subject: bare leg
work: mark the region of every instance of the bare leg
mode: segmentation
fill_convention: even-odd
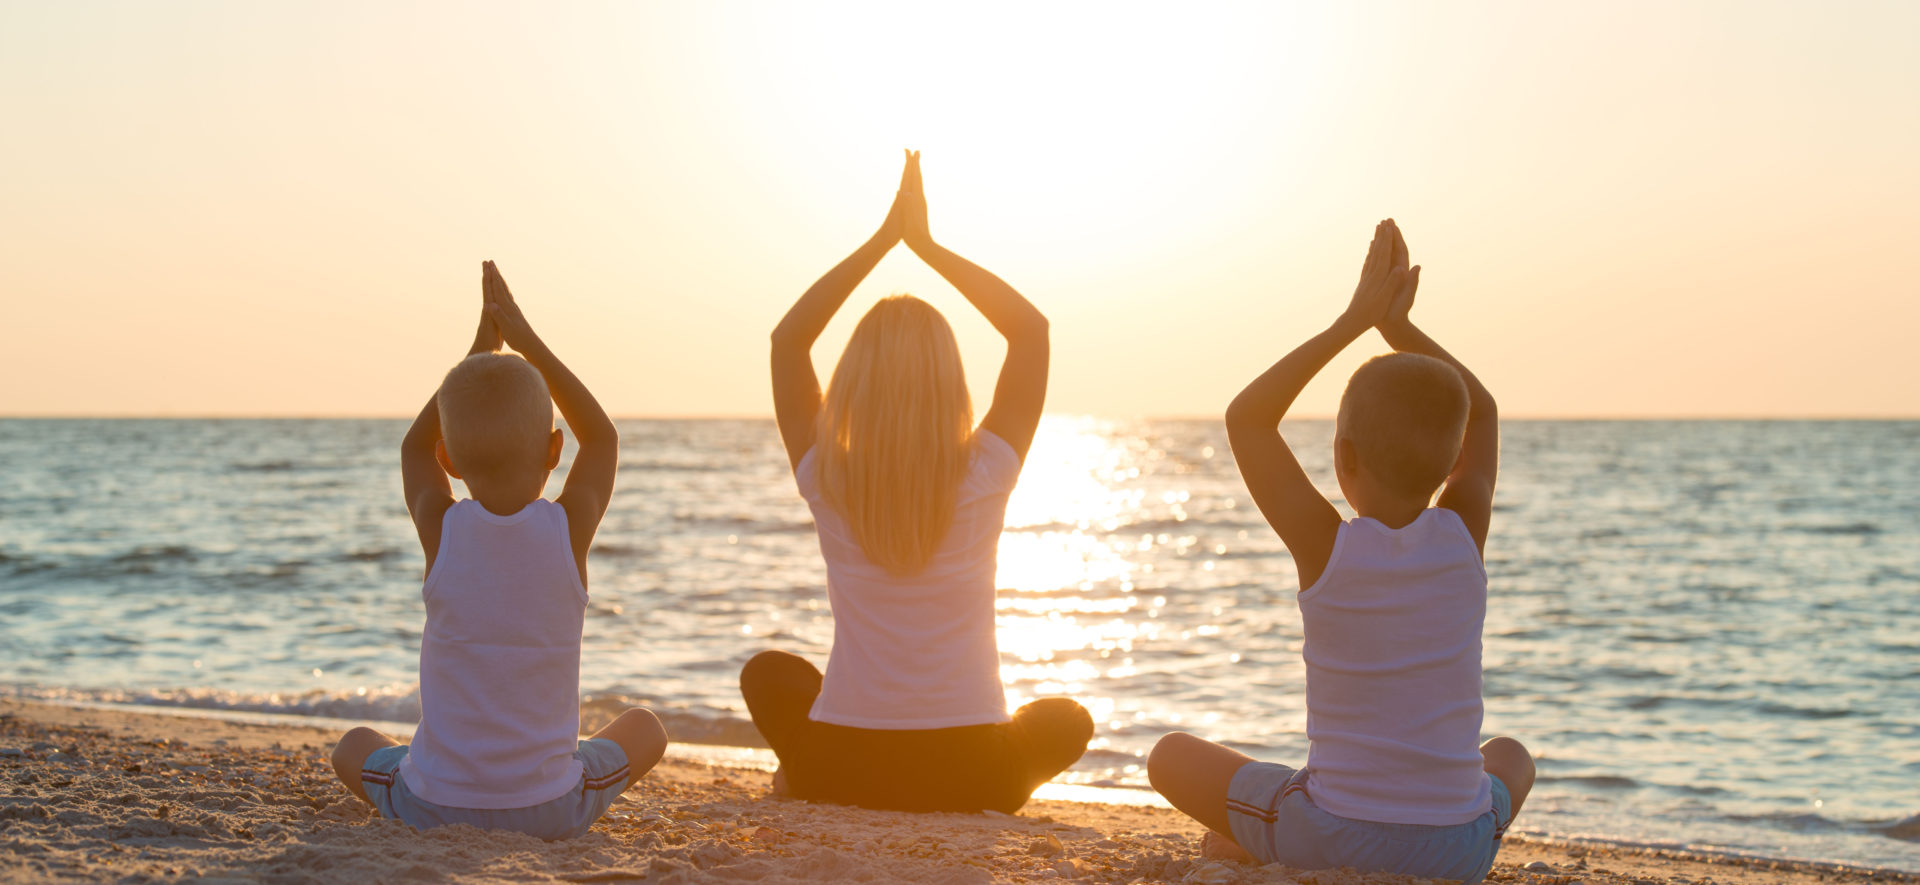
[[[1507,787],[1511,797],[1511,812],[1516,818],[1535,780],[1535,766],[1531,754],[1519,741],[1506,737],[1497,737],[1489,740],[1481,746],[1485,770],[1500,779]]]
[[[398,745],[398,741],[370,728],[356,727],[347,732],[340,740],[331,754],[331,762],[337,776],[352,794],[363,801],[372,804],[365,792],[360,775],[365,761],[372,752],[385,747]]]
[[[1186,733],[1177,732],[1166,735],[1155,746],[1148,758],[1148,773],[1151,786],[1177,808],[1207,826],[1215,837],[1211,850],[1219,853],[1206,856],[1228,858],[1225,845],[1231,845],[1241,858],[1247,856],[1233,839],[1226,805],[1229,787],[1236,772],[1244,765],[1255,760],[1237,751]],[[1203,841],[1203,854],[1210,850],[1208,841]]]
[[[660,761],[669,741],[666,731],[655,714],[645,708],[634,708],[626,711],[606,726],[593,734],[592,738],[609,740],[620,746],[627,757],[629,768],[629,779],[623,790],[629,788]]]

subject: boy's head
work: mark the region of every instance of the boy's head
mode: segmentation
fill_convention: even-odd
[[[1349,502],[1360,508],[1356,495],[1384,494],[1394,499],[1429,499],[1451,471],[1459,456],[1469,412],[1468,392],[1464,381],[1452,366],[1436,358],[1412,353],[1394,353],[1374,357],[1358,368],[1350,379],[1341,400],[1336,429],[1336,469]],[[1348,476],[1365,477],[1370,489],[1348,488]]]
[[[555,429],[549,389],[540,371],[519,356],[494,353],[471,354],[447,372],[436,396],[447,465],[453,475],[463,478],[514,479],[551,469],[557,463],[559,436]]]

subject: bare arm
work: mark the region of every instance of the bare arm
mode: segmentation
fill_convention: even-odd
[[[436,456],[436,450],[442,438],[436,394],[428,400],[403,439],[401,450],[403,493],[425,557],[426,569],[430,573],[435,561],[445,512],[454,502],[450,483]],[[468,355],[496,352],[503,341],[497,325],[485,310],[483,292],[483,311]]]
[[[1036,432],[1045,401],[1050,359],[1049,323],[1045,316],[1015,289],[990,272],[935,242],[929,231],[918,151],[910,154],[903,194],[908,200],[902,223],[902,238],[917,255],[959,291],[1006,339],[1007,349],[990,408],[980,425],[1006,441],[1023,461]]]
[[[900,201],[898,196],[884,223],[871,238],[814,283],[787,312],[771,335],[771,373],[777,424],[792,467],[796,467],[812,444],[822,395],[810,354],[811,347],[856,287],[900,239]],[[906,188],[906,174],[903,170],[902,189]]]
[[[1296,563],[1302,591],[1312,586],[1326,567],[1341,521],[1337,509],[1319,493],[1278,431],[1278,425],[1303,388],[1336,355],[1374,324],[1399,289],[1405,275],[1393,266],[1391,221],[1379,224],[1363,268],[1362,278],[1348,307],[1330,327],[1303,343],[1247,386],[1228,407],[1226,418],[1229,440],[1236,461],[1256,505],[1287,546]]]
[[[494,318],[506,343],[538,369],[545,379],[552,399],[576,438],[578,449],[558,501],[568,516],[570,541],[584,587],[587,576],[586,562],[591,543],[610,500],[618,464],[619,433],[594,396],[532,330],[496,266],[490,261],[483,263],[483,284],[488,296],[488,315]]]
[[[1453,366],[1464,380],[1468,391],[1469,413],[1460,456],[1444,483],[1437,504],[1458,514],[1484,556],[1499,460],[1499,436],[1497,406],[1491,394],[1467,368],[1411,322],[1409,315],[1417,290],[1420,268],[1413,267],[1400,293],[1378,326],[1384,338],[1396,351],[1417,353],[1437,358]],[[1404,255],[1405,248],[1403,240],[1397,249]]]

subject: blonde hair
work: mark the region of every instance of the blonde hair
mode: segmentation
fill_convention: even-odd
[[[544,468],[553,426],[553,409],[547,384],[538,369],[517,355],[488,353],[470,355],[447,372],[436,397],[442,433],[450,460],[463,475],[491,476],[518,470]]]
[[[1337,421],[1337,435],[1351,441],[1362,466],[1395,494],[1430,497],[1451,472],[1459,456],[1469,410],[1466,383],[1451,365],[1436,358],[1414,353],[1394,353],[1373,357],[1354,371],[1343,394]]]
[[[957,489],[971,462],[972,408],[957,343],[945,318],[934,307],[913,296],[897,295],[880,300],[858,323],[830,379],[816,429],[816,476],[826,501],[848,524],[854,538],[870,561],[896,575],[912,574],[926,567],[950,528],[957,503]]]

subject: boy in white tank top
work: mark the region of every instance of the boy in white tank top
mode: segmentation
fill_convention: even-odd
[[[1481,636],[1488,588],[1483,558],[1498,460],[1497,412],[1487,389],[1408,318],[1420,276],[1392,219],[1378,225],[1355,294],[1342,316],[1251,383],[1232,403],[1226,417],[1231,447],[1256,504],[1290,550],[1301,580],[1309,757],[1300,769],[1260,761],[1183,732],[1165,736],[1149,755],[1149,780],[1172,804],[1209,827],[1204,854],[1312,869],[1342,867],[1477,882],[1489,873],[1499,840],[1531,788],[1535,769],[1526,748],[1508,737],[1481,742]],[[1348,521],[1319,493],[1279,434],[1278,424],[1304,386],[1339,352],[1372,327],[1397,351],[1374,359],[1356,371],[1342,397],[1333,458],[1340,489],[1359,516]]]
[[[610,497],[617,465],[618,433],[591,393],[532,331],[493,263],[483,262],[483,312],[469,356],[453,368],[412,425],[401,447],[406,502],[425,554],[427,574],[422,593],[427,615],[419,661],[422,721],[408,746],[366,727],[348,731],[331,757],[345,787],[384,815],[423,829],[457,822],[560,840],[584,834],[617,797],[661,758],[668,739],[656,716],[644,709],[630,709],[587,740],[579,740],[579,669],[587,580],[586,555]],[[551,416],[556,405],[577,437],[578,451],[558,500],[541,498],[564,441]],[[473,497],[455,502],[447,476],[463,479]],[[522,355],[497,354],[503,343]]]

